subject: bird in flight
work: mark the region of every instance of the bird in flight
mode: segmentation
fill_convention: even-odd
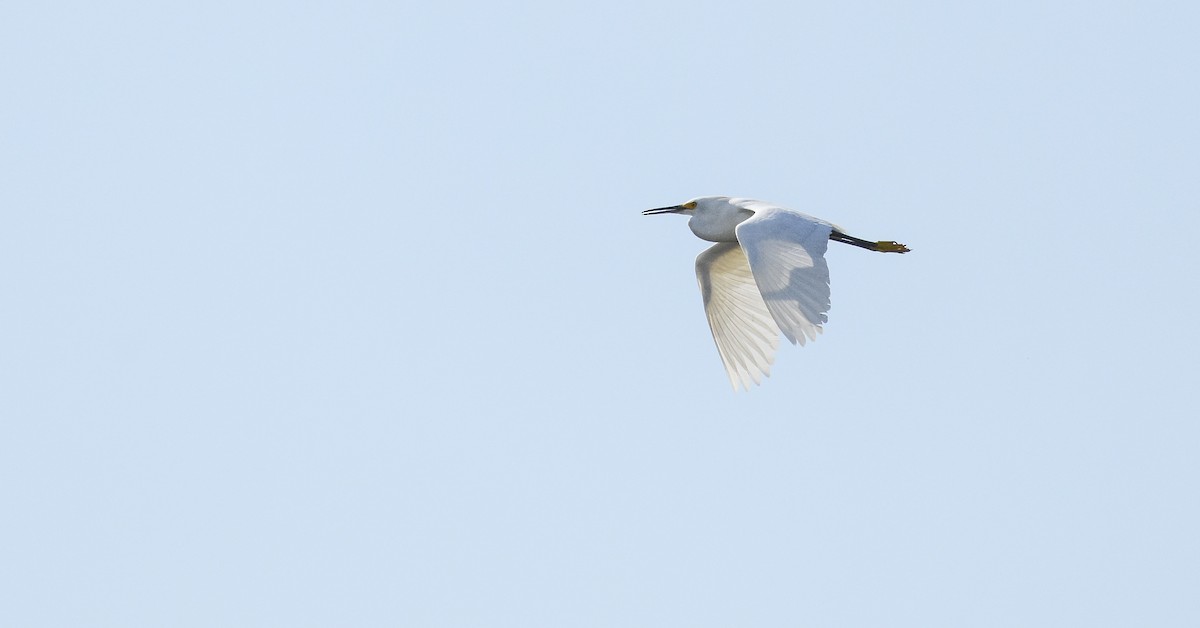
[[[696,198],[680,205],[644,210],[643,215],[675,213],[690,216],[689,227],[697,237],[715,243],[696,258],[696,271],[706,314],[717,348],[734,389],[749,388],[751,381],[757,386],[769,372],[778,345],[780,333],[792,343],[802,345],[822,331],[830,305],[829,271],[824,255],[830,240],[880,252],[905,254],[911,249],[895,241],[867,241],[848,235],[831,223],[788,208],[750,199],[716,196]]]

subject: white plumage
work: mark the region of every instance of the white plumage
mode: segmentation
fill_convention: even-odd
[[[824,255],[831,239],[876,251],[904,253],[908,248],[891,241],[869,242],[846,235],[833,224],[790,209],[755,200],[720,196],[697,198],[681,205],[648,210],[643,214],[678,213],[692,216],[688,225],[696,236],[717,243],[696,257],[696,271],[706,313],[718,351],[735,390],[759,383],[769,373],[781,333],[793,344],[802,344],[820,334],[830,306],[829,270]]]

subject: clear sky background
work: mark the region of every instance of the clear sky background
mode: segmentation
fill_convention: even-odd
[[[1200,626],[1200,450],[1196,261],[1200,238],[1200,10],[1194,2],[616,2],[597,3],[7,2],[0,14],[0,626],[724,627],[729,626]],[[823,337],[804,348],[783,346],[770,381],[749,393],[732,393],[702,313],[692,260],[705,247],[678,216],[642,217],[639,211],[713,193],[771,200],[835,222],[859,237],[907,242],[905,257],[830,246],[833,305]]]

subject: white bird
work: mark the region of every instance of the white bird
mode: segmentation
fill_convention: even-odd
[[[643,215],[674,213],[690,215],[689,227],[698,238],[717,243],[696,258],[696,272],[712,334],[733,387],[749,389],[750,381],[757,385],[769,374],[781,333],[793,344],[814,340],[826,321],[830,303],[829,272],[824,256],[829,239],[879,252],[908,253],[907,246],[893,241],[866,241],[847,235],[834,224],[790,209],[751,199],[716,196],[695,198],[683,204],[643,211]]]

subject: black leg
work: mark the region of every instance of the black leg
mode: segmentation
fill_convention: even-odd
[[[905,245],[892,241],[883,241],[873,242],[860,239],[835,230],[830,233],[830,240],[853,245],[864,249],[881,252],[907,253],[910,249]]]

